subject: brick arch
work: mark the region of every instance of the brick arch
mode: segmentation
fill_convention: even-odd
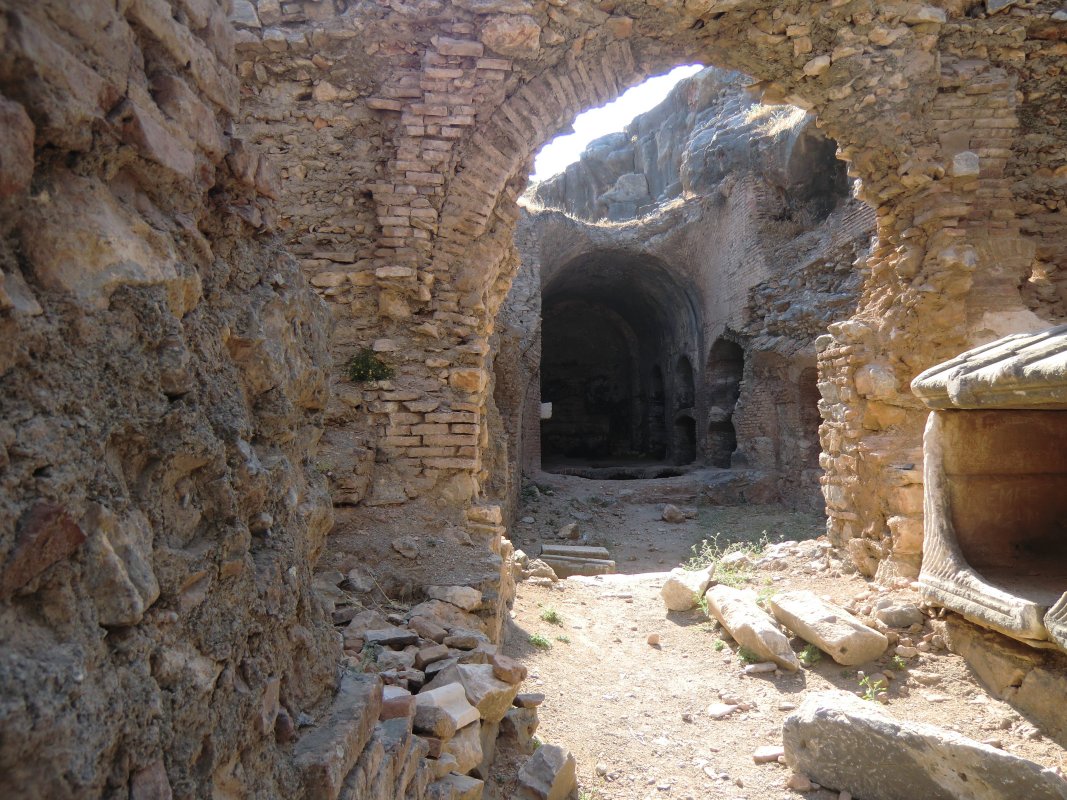
[[[1036,9],[1031,27],[1002,15],[977,20],[933,5],[854,2],[834,7],[824,3],[791,7],[763,0],[663,0],[657,3],[618,0],[609,14],[588,1],[572,0],[565,8],[531,3],[526,25],[538,29],[514,53],[485,33],[505,15],[483,17],[458,1],[427,26],[412,4],[399,2],[359,32],[342,31],[351,19],[309,20],[302,39],[290,30],[285,47],[314,61],[329,55],[333,41],[339,65],[353,38],[386,37],[374,52],[384,66],[333,102],[337,79],[326,65],[311,94],[337,107],[351,103],[380,121],[383,140],[373,172],[357,177],[372,195],[378,227],[364,236],[358,285],[352,288],[333,267],[319,284],[339,293],[354,317],[397,306],[397,315],[365,319],[336,338],[339,350],[380,337],[409,355],[409,392],[429,392],[445,407],[485,405],[483,379],[494,316],[518,265],[510,238],[531,155],[582,109],[605,102],[646,76],[694,60],[751,74],[765,101],[789,101],[813,112],[861,184],[860,194],[878,213],[878,245],[864,264],[865,289],[854,317],[836,324],[820,344],[820,383],[831,400],[824,424],[825,487],[832,537],[842,547],[857,536],[877,543],[888,537],[888,517],[918,516],[918,482],[901,486],[894,464],[913,462],[920,441],[921,415],[911,403],[907,384],[917,371],[962,349],[975,337],[1041,324],[1020,301],[1017,285],[1028,273],[1034,249],[1020,232],[1014,208],[1032,200],[1016,199],[1011,177],[1025,176],[1034,151],[1014,138],[1019,87],[1021,58],[1044,68],[1041,53],[1048,12]],[[858,366],[881,361],[897,379],[892,397],[871,397],[859,392],[854,376]],[[422,464],[399,449],[381,451],[419,470],[479,470],[483,436],[459,458]],[[425,351],[419,332],[433,328],[439,316],[445,321],[431,344],[454,354],[450,366],[428,376],[420,364],[446,361]],[[1057,253],[1067,227],[1052,221],[1039,252]],[[392,427],[392,410],[371,414],[380,431]],[[421,478],[404,486],[409,499],[434,483]],[[279,36],[258,34],[264,52],[278,49]],[[1026,123],[1036,127],[1042,110],[1028,104]],[[1026,188],[1029,196],[1047,203],[1043,188]],[[1005,26],[1019,26],[1008,42]]]

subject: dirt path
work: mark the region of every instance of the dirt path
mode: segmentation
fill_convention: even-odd
[[[583,799],[638,800],[652,798],[782,798],[802,796],[784,787],[790,771],[780,764],[755,765],[751,754],[760,745],[781,744],[781,720],[812,691],[835,688],[856,692],[860,687],[856,668],[842,668],[827,657],[800,672],[746,676],[734,646],[700,610],[667,614],[658,593],[666,571],[690,555],[691,545],[717,532],[738,539],[809,539],[821,533],[820,519],[771,507],[701,507],[697,518],[674,526],[660,521],[660,498],[692,506],[699,480],[603,482],[552,476],[541,483],[551,494],[530,492],[521,515],[529,521],[519,526],[517,545],[536,555],[537,544],[569,521],[578,521],[585,540],[606,545],[617,558],[621,575],[566,580],[549,587],[521,584],[504,648],[531,668],[525,690],[545,693],[538,739],[567,747],[576,755]],[[890,669],[889,712],[899,717],[945,725],[977,740],[996,740],[1006,749],[1048,766],[1063,767],[1064,752],[1010,707],[986,694],[961,659],[943,650],[909,659],[904,670],[890,662],[890,653],[866,671]],[[807,588],[847,606],[859,595],[878,589],[858,575],[841,574],[818,541],[803,541],[771,565],[751,571],[746,584],[765,595],[783,588]],[[724,719],[712,719],[705,710],[724,698],[748,705]],[[901,599],[918,604],[918,595],[909,588],[892,592]],[[818,800],[837,798],[837,793],[821,790],[803,795]],[[548,642],[548,648],[530,643],[531,634]],[[649,634],[659,634],[659,647],[648,645]]]

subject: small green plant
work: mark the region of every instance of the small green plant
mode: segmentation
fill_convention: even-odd
[[[395,369],[380,358],[370,348],[364,348],[348,360],[346,367],[348,376],[350,380],[357,383],[364,382],[389,380],[395,375]]]
[[[561,626],[563,625],[562,619],[556,610],[552,608],[548,608],[541,612],[540,618],[544,621],[554,625]]]
[[[907,669],[907,663],[900,655],[894,655],[889,663],[894,670],[903,671]]]
[[[571,640],[568,636],[564,635],[556,635],[556,640],[562,643],[569,644]]]
[[[376,670],[377,659],[383,648],[380,644],[374,643],[369,643],[364,646],[361,654],[360,671],[365,673],[378,671]]]
[[[766,586],[760,590],[757,596],[757,603],[762,607],[767,608],[770,600],[778,591],[772,586]]]
[[[818,663],[822,658],[822,652],[816,645],[808,643],[799,654],[799,660],[806,666],[811,667]]]
[[[721,652],[726,646],[725,640],[718,639],[714,642],[713,647],[716,652]]]
[[[880,679],[872,681],[870,676],[863,675],[858,682],[863,692],[860,695],[863,700],[874,702],[879,700],[879,694],[886,691],[887,685],[885,681]]]
[[[530,634],[528,638],[529,643],[538,649],[547,650],[552,647],[551,641],[548,638],[541,634]]]
[[[714,534],[710,539],[704,539],[690,548],[693,554],[682,566],[687,570],[694,571],[714,565],[713,579],[718,583],[734,587],[742,586],[751,580],[753,573],[750,560],[762,553],[769,543],[767,532],[763,531],[761,537],[755,541],[737,541],[723,544],[721,532]],[[734,554],[743,554],[747,558],[741,558]]]
[[[742,645],[738,647],[737,654],[738,658],[745,664],[751,664],[758,663],[762,660],[758,655],[748,648]]]
[[[704,595],[700,595],[694,594],[696,604],[701,610],[705,616],[710,617],[707,597]]]
[[[542,746],[543,742],[537,737],[535,736],[530,739],[532,747],[535,751]]]

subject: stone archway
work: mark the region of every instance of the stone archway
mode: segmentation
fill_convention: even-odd
[[[894,463],[910,458],[919,440],[921,419],[906,389],[915,372],[982,338],[1043,324],[1023,304],[1016,285],[1029,273],[1035,246],[1019,231],[1014,211],[1044,190],[1029,182],[1011,186],[1004,176],[1025,173],[1034,154],[1013,145],[1019,81],[1039,82],[1040,68],[1020,69],[1020,59],[1038,58],[1046,31],[1039,17],[1011,21],[1013,45],[983,45],[999,19],[976,19],[960,6],[802,5],[788,9],[771,2],[623,2],[607,10],[579,1],[560,8],[520,2],[527,14],[499,13],[494,7],[456,1],[434,26],[423,26],[414,4],[380,12],[357,33],[345,15],[263,17],[242,33],[243,74],[253,94],[271,95],[273,67],[306,107],[299,120],[278,125],[267,102],[249,101],[248,132],[269,142],[301,129],[328,142],[311,160],[357,184],[363,194],[340,199],[341,225],[327,186],[304,192],[290,182],[312,175],[298,159],[284,157],[283,213],[298,206],[311,281],[339,303],[338,359],[357,343],[389,348],[405,366],[397,387],[368,391],[366,437],[375,441],[379,471],[404,490],[387,502],[429,502],[446,495],[458,512],[479,499],[486,477],[482,457],[489,327],[517,265],[510,239],[531,154],[580,110],[610,99],[648,74],[694,59],[754,75],[765,102],[789,101],[816,114],[878,215],[878,247],[865,265],[866,286],[859,309],[821,342],[820,369],[826,412],[822,433],[829,532],[838,546],[860,537],[860,550],[884,557],[892,552],[886,518],[919,516],[921,484],[897,482]],[[858,368],[875,361],[883,366],[893,387],[878,398],[861,392],[854,378]],[[343,144],[353,130],[365,132],[376,145],[355,159]],[[351,59],[353,40],[370,45],[374,70],[359,69]],[[1039,235],[1050,254],[1064,230],[1057,222]],[[482,432],[421,433],[422,426],[456,424]],[[333,220],[336,235],[305,224],[313,218]],[[1025,123],[1043,134],[1049,124],[1035,111]],[[346,248],[314,251],[325,235]],[[914,564],[889,562],[886,571],[914,572]],[[339,441],[351,440],[354,424],[333,431]],[[308,211],[307,197],[325,200],[318,212]]]

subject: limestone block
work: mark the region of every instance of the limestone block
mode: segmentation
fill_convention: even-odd
[[[813,77],[821,75],[828,70],[831,65],[831,57],[828,55],[821,55],[811,59],[804,65],[803,70],[804,74]]]
[[[481,725],[478,721],[474,721],[460,729],[443,747],[443,752],[450,754],[456,759],[458,773],[468,773],[482,762],[482,753],[480,732]]]
[[[121,140],[136,148],[142,156],[180,177],[192,179],[196,165],[193,142],[184,132],[165,122],[151,98],[147,96],[138,101],[130,97],[122,101],[108,116],[108,121],[118,130]]]
[[[927,620],[920,608],[912,604],[898,602],[888,596],[877,601],[874,606],[876,618],[889,627],[906,628],[914,624],[922,624]]]
[[[488,375],[484,370],[469,368],[457,368],[452,370],[449,375],[449,384],[455,388],[472,393],[479,393],[483,391],[488,381]]]
[[[152,763],[136,772],[131,776],[129,800],[171,800],[173,796],[172,788],[167,775],[163,758],[158,758]]]
[[[843,692],[831,691],[809,695],[798,710],[787,716],[783,724],[783,741],[786,762],[791,768],[823,786],[869,800],[954,800],[965,797],[977,800],[1064,800],[1067,796],[1067,783],[1051,770],[1017,756],[932,725],[896,720],[878,705]]]
[[[518,778],[519,788],[519,797],[525,800],[563,800],[572,792],[576,785],[576,762],[572,754],[564,748],[555,745],[545,744],[538,748],[533,755],[520,770]]]
[[[949,649],[963,657],[984,685],[996,696],[1009,702],[1041,727],[1043,731],[1062,745],[1067,741],[1067,719],[1061,703],[1049,702],[1049,698],[1067,696],[1067,657],[1049,650],[1039,650],[1020,643],[1003,635],[972,624],[956,616],[950,616],[944,629]]]
[[[673,569],[661,589],[661,596],[668,610],[673,611],[685,611],[695,607],[710,583],[714,572],[714,564],[700,570],[690,571],[679,568]]]
[[[493,673],[495,677],[502,681],[513,684],[519,684],[526,679],[528,672],[527,667],[514,659],[502,654],[497,653],[492,655],[490,659],[493,669]]]
[[[415,730],[444,739],[452,736],[458,730],[481,718],[478,710],[468,702],[464,687],[457,681],[416,695]]]
[[[478,590],[468,586],[428,586],[425,591],[428,597],[450,603],[466,611],[473,611],[480,607],[482,602],[482,593]]]
[[[890,398],[898,395],[897,381],[892,369],[883,364],[873,363],[864,366],[857,370],[855,377],[857,391],[864,396],[871,398]]]
[[[490,772],[496,753],[496,745],[501,726],[501,722],[493,722],[483,721],[480,727],[480,739],[482,758],[471,774],[488,781]]]
[[[457,628],[461,628],[478,632],[484,632],[484,623],[480,618],[453,605],[439,600],[431,599],[417,605],[410,610],[409,615],[413,626],[417,618],[427,620],[435,625],[449,630]],[[436,641],[436,637],[426,637]]]
[[[533,737],[539,725],[539,719],[536,707],[511,708],[501,721],[500,735],[514,740],[517,748],[522,752],[529,754],[534,751]]]
[[[492,664],[460,663],[445,668],[434,678],[433,685],[440,686],[457,682],[462,685],[469,703],[476,707],[482,718],[492,722],[498,722],[512,706],[512,702],[518,690],[518,685],[499,680],[494,675],[494,668]]]
[[[501,55],[514,58],[531,58],[536,56],[540,47],[541,28],[534,17],[527,15],[509,15],[501,14],[488,17],[482,25],[480,35],[481,41],[491,50]]]
[[[771,617],[760,609],[753,594],[723,585],[711,586],[706,593],[709,611],[738,642],[765,660],[773,661],[789,671],[797,671],[801,664],[790,647],[788,639],[775,625]]]
[[[480,780],[466,775],[448,774],[429,787],[427,796],[429,800],[440,797],[450,800],[480,800],[483,796],[484,783]]]
[[[889,643],[887,637],[862,623],[846,610],[824,600],[809,591],[802,590],[776,594],[768,601],[776,619],[799,636],[829,654],[837,663],[848,666],[862,664],[879,657],[884,653]]]

